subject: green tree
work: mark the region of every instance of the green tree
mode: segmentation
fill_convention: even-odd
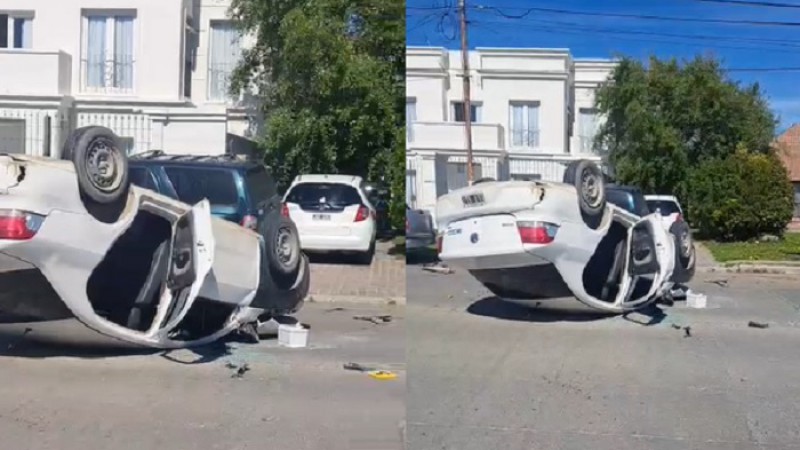
[[[596,145],[606,150],[608,160],[615,169],[617,178],[622,182],[637,185],[646,191],[677,195],[683,199],[687,193],[687,182],[691,169],[707,159],[720,158],[733,154],[739,145],[755,153],[767,153],[774,135],[776,122],[757,84],[750,86],[743,86],[727,78],[718,61],[709,57],[699,57],[681,64],[676,59],[662,60],[652,57],[647,65],[629,58],[623,58],[613,73],[609,83],[601,87],[597,95],[597,109],[608,118],[599,130]]]
[[[393,152],[405,134],[397,131],[404,126],[404,86],[405,40],[404,2],[400,0],[233,0],[229,13],[243,33],[253,38],[233,76],[232,89],[234,93],[250,90],[264,117],[266,130],[259,143],[265,162],[272,167],[280,186],[285,187],[297,173],[344,173],[382,179],[390,185],[395,203],[404,200],[404,175],[389,164],[396,164]]]
[[[619,182],[638,186],[648,193],[678,195],[694,225],[712,237],[723,239],[739,239],[765,232],[779,233],[788,220],[786,205],[791,205],[791,194],[786,173],[771,148],[777,123],[757,84],[744,86],[729,79],[713,57],[698,57],[680,64],[676,59],[662,60],[652,57],[647,64],[628,58],[622,59],[609,80],[598,92],[596,106],[606,120],[600,127],[594,146],[602,149]]]

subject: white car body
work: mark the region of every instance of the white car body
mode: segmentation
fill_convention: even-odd
[[[261,293],[259,283],[263,239],[253,231],[211,216],[209,203],[205,199],[193,207],[148,190],[131,185],[126,200],[118,211],[90,210],[81,198],[73,162],[18,155],[0,155],[0,263],[5,271],[0,274],[3,285],[11,286],[12,292],[0,294],[0,335],[24,335],[34,340],[83,344],[172,348],[203,344],[220,338],[243,324],[255,321],[265,310],[250,306]],[[159,274],[149,260],[139,264],[138,256],[146,256],[148,247],[167,244],[170,252],[181,247],[175,236],[188,236],[192,262],[182,269],[195,272],[189,286],[171,285],[178,277],[173,253]],[[164,281],[156,283],[155,298],[141,314],[155,313],[150,324],[132,329],[113,317],[125,315],[126,302],[135,296],[141,284],[134,277],[161,275]],[[210,317],[212,310],[218,310],[219,323],[201,335],[185,336],[195,316]]]
[[[312,175],[298,175],[287,190],[283,200],[286,212],[296,225],[299,233],[301,246],[304,251],[319,252],[369,252],[374,246],[377,229],[375,217],[375,210],[363,188],[363,179],[357,176],[343,175]],[[293,190],[313,185],[339,185],[354,189],[357,193],[360,203],[348,205],[342,208],[325,204],[328,199],[323,196],[305,199],[302,204],[294,201]]]
[[[520,181],[481,183],[452,192],[440,198],[437,203],[437,216],[442,226],[440,259],[448,264],[465,268],[496,295],[505,300],[527,306],[568,310],[587,310],[621,313],[645,306],[665,293],[675,265],[673,239],[661,225],[657,215],[639,217],[613,205],[606,203],[599,223],[595,229],[585,223],[580,210],[575,187],[570,184]],[[655,255],[650,254],[650,262],[655,258],[658,267],[649,273],[632,274],[631,248],[634,230],[651,238]],[[624,249],[621,274],[614,284],[617,293],[601,300],[603,273],[607,277],[614,258],[614,250],[621,241]],[[528,243],[523,242],[523,229]]]
[[[669,230],[673,224],[678,220],[682,220],[683,213],[682,208],[678,200],[675,196],[665,195],[644,195],[645,199],[652,213],[659,212],[662,223],[665,229]],[[655,205],[664,205],[665,203],[669,208],[670,213],[664,214],[664,211],[655,211]]]

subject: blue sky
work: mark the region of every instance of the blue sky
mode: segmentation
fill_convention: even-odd
[[[787,22],[800,22],[800,0],[771,0],[776,3],[796,4],[799,8],[773,8],[762,6],[745,6],[690,0],[468,0],[469,47],[546,47],[569,48],[575,57],[612,57],[619,54],[644,59],[653,54],[663,57],[689,58],[699,53],[716,55],[730,69],[800,68],[800,26],[764,26],[679,22],[633,18],[596,16],[548,11],[533,11],[523,18],[515,19],[503,17],[493,7],[508,15],[522,15],[531,7],[579,12],[732,20]],[[407,0],[407,44],[413,46],[440,46],[456,49],[460,46],[454,0]],[[783,129],[794,123],[800,123],[800,70],[790,71],[732,71],[729,76],[746,84],[758,82],[766,93],[772,107],[780,120],[779,129]]]

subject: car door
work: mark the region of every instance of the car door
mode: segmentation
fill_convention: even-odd
[[[657,214],[649,214],[638,221],[628,229],[628,238],[626,244],[626,259],[623,271],[624,275],[622,279],[615,303],[627,308],[638,306],[653,300],[664,286],[664,281],[671,276],[674,266],[674,260],[672,256],[674,249],[672,242],[660,222],[662,218]]]

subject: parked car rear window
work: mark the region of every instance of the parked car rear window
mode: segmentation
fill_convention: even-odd
[[[239,202],[235,180],[231,171],[220,169],[165,167],[167,175],[175,190],[179,200],[193,205],[206,197],[212,206],[237,206]]]
[[[248,170],[246,174],[245,182],[249,193],[250,201],[250,207],[254,208],[260,203],[276,195],[275,183],[273,178],[266,168],[262,166],[257,168]]]
[[[679,213],[681,212],[679,207],[676,203],[672,201],[658,200],[648,200],[647,202],[649,210],[653,213],[660,209],[661,216],[668,216],[674,213]]]
[[[148,169],[140,167],[133,167],[129,169],[129,174],[130,182],[133,184],[143,188],[152,190],[157,191],[154,178],[152,174]]]
[[[291,188],[285,201],[298,204],[304,207],[325,204],[335,208],[342,208],[353,205],[361,204],[362,200],[358,192],[354,187],[342,184],[334,183],[313,183],[311,182],[298,184]]]

